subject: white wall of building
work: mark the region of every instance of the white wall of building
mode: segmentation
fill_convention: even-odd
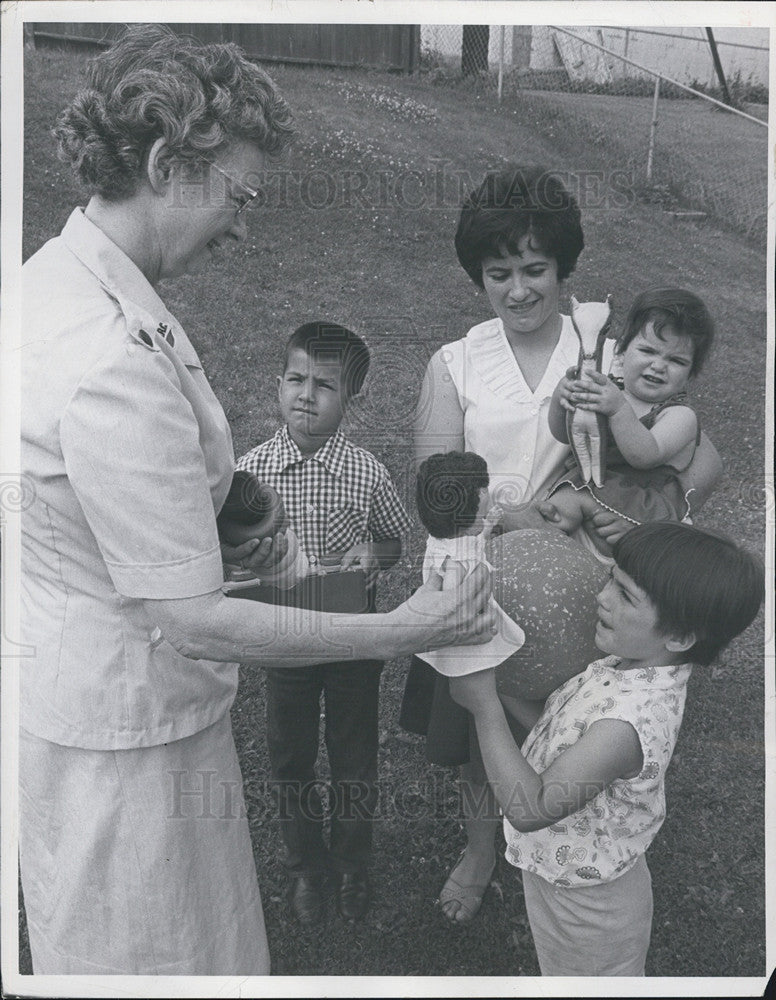
[[[615,55],[624,55],[648,68],[687,84],[694,80],[704,84],[712,84],[717,81],[704,27],[648,28],[587,28],[572,26],[568,30],[604,45]],[[769,33],[767,28],[742,28],[718,27],[713,30],[724,71],[729,80],[739,71],[743,80],[768,86]],[[505,30],[505,67],[512,68],[553,69],[563,65],[554,42],[551,29],[546,26],[507,26]],[[460,60],[462,29],[461,25],[422,25],[420,46],[453,60]],[[638,70],[611,56],[602,56],[612,78],[643,75]],[[489,59],[491,70],[498,65],[500,41],[499,26],[490,26]],[[577,47],[580,57],[588,50],[584,60],[599,76],[601,72],[600,58],[591,46]],[[583,75],[588,67],[581,64],[578,72]]]
[[[643,30],[615,28],[603,28],[604,45],[615,53],[624,55],[648,68],[659,69],[662,73],[683,83],[690,83],[693,79],[705,84],[716,84],[716,75],[706,33],[703,27],[659,28]],[[740,72],[742,79],[767,86],[769,58],[768,47],[768,28],[731,28],[719,27],[712,29],[725,75],[729,79]],[[617,75],[622,75],[624,64],[617,59],[609,61],[610,67]],[[636,69],[627,67],[628,75],[639,75]]]

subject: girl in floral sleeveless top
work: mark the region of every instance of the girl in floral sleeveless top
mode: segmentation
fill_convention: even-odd
[[[607,420],[610,444],[606,458],[606,477],[602,487],[583,480],[575,464],[550,487],[548,494],[559,515],[556,525],[571,534],[598,511],[605,508],[636,524],[657,520],[684,520],[691,510],[679,476],[690,465],[700,438],[700,424],[687,396],[688,381],[699,373],[713,343],[714,324],[703,302],[691,292],[674,287],[644,291],[633,303],[623,331],[615,347],[615,363],[621,362],[622,378],[612,378],[599,373],[584,379],[564,377],[555,391],[549,414],[550,429],[557,439],[567,443],[566,412],[577,408],[602,414]],[[592,532],[589,539],[607,556],[610,548]]]
[[[598,596],[597,645],[604,655],[551,694],[545,704],[497,696],[493,669],[451,679],[451,696],[473,714],[487,777],[504,814],[507,861],[522,869],[525,901],[542,975],[643,976],[651,929],[652,889],[645,853],[665,818],[665,775],[679,731],[692,665],[707,666],[727,643],[753,622],[764,594],[764,570],[759,560],[727,539],[684,524],[655,522],[635,527],[615,543],[611,578]],[[503,706],[530,732],[521,749],[514,741]]]

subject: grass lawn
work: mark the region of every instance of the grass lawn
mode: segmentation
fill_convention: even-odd
[[[496,107],[494,96],[397,76],[277,67],[271,70],[296,112],[300,138],[262,208],[248,214],[249,239],[216,270],[163,286],[160,294],[188,331],[231,422],[237,455],[274,432],[277,425],[275,385],[283,343],[294,327],[311,318],[332,318],[365,334],[374,354],[368,401],[350,425],[353,438],[382,457],[407,498],[413,488],[409,462],[411,413],[425,364],[432,351],[490,315],[487,302],[458,268],[452,242],[460,194],[492,167],[511,161],[543,162],[575,179],[581,169],[601,171],[596,195],[581,193],[587,246],[569,286],[582,301],[612,293],[620,317],[635,292],[652,285],[685,284],[707,300],[718,323],[719,345],[694,394],[701,421],[726,460],[726,478],[698,521],[728,531],[761,552],[764,544],[765,259],[755,245],[727,231],[679,220],[616,189],[609,170],[622,164],[604,143],[583,142],[578,133],[550,134],[532,104]],[[421,738],[405,735],[396,724],[407,661],[393,661],[384,670],[380,727],[381,814],[376,830],[373,909],[361,927],[344,927],[332,912],[322,929],[303,933],[291,922],[283,897],[286,885],[278,859],[279,835],[263,786],[268,773],[262,671],[244,670],[233,716],[276,975],[538,975],[518,874],[502,860],[480,916],[467,930],[450,928],[433,903],[461,844],[454,771],[425,764]],[[712,668],[696,670],[667,788],[668,817],[650,853],[655,899],[653,938],[647,969],[651,976],[762,976],[765,971],[763,784],[763,616]],[[56,160],[49,131],[57,112],[77,88],[82,56],[41,51],[30,54],[26,81],[25,258],[59,230],[80,197],[67,170]],[[684,151],[711,164],[708,125],[731,137],[714,144],[714,157],[734,157],[739,125],[730,116],[690,115],[678,123]],[[415,529],[413,551],[381,585],[382,606],[393,606],[415,583],[413,560],[422,551],[420,530]],[[633,102],[607,98],[608,116],[628,117]],[[765,158],[753,166],[765,177]]]

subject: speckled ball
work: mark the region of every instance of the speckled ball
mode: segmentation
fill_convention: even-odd
[[[569,678],[585,669],[590,663],[603,655],[595,645],[596,597],[608,578],[608,569],[576,541],[555,528],[513,531],[494,538],[489,542],[488,557],[494,568],[493,585],[495,598],[507,614],[522,627],[526,638],[523,647],[496,668],[497,687],[500,693],[525,698],[543,698]]]

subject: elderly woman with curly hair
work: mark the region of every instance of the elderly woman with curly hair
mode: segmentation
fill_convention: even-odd
[[[230,548],[219,544],[216,517],[230,488],[234,462],[229,426],[187,335],[154,290],[159,280],[208,268],[226,246],[245,237],[245,214],[266,159],[288,144],[292,116],[271,80],[233,45],[201,45],[161,27],[139,25],[93,62],[85,88],[61,115],[56,130],[61,152],[83,181],[91,198],[24,266],[22,468],[36,489],[36,501],[23,517],[23,628],[37,654],[23,670],[20,754],[21,872],[35,973],[260,974],[269,972],[267,941],[229,714],[236,690],[238,661],[288,667],[346,658],[388,658],[422,648],[490,638],[487,572],[449,595],[435,582],[389,613],[345,618],[309,612],[303,631],[280,633],[272,606],[224,597],[223,559],[256,569],[283,555],[283,535]]]

